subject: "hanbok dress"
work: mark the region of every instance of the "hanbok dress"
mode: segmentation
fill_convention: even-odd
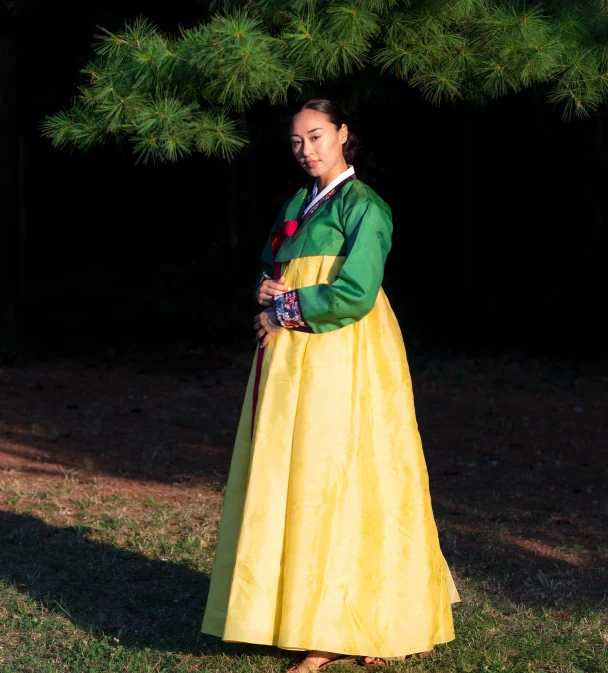
[[[390,208],[369,186],[356,179],[351,166],[321,193],[313,196],[313,185],[302,188],[282,209],[262,254],[262,277],[284,275],[290,291],[276,298],[275,309],[284,329],[255,356],[236,437],[202,631],[232,641],[271,645],[293,650],[320,650],[352,655],[387,657],[422,652],[454,639],[451,604],[460,600],[440,547],[429,492],[428,476],[415,416],[412,388],[403,339],[395,316],[381,285],[386,257],[391,246],[392,223]]]

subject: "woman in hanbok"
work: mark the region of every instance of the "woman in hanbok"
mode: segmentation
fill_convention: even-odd
[[[309,652],[289,670],[308,673],[351,658],[372,666],[424,652],[454,639],[451,605],[460,599],[441,551],[429,493],[428,476],[415,416],[411,381],[401,331],[381,285],[392,232],[391,209],[370,187],[357,180],[350,162],[355,141],[339,108],[327,99],[309,99],[292,118],[291,141],[294,156],[314,182],[300,189],[281,211],[262,254],[262,272],[255,299],[264,309],[253,320],[259,343],[248,384],[231,464],[211,584],[201,631],[229,640]]]

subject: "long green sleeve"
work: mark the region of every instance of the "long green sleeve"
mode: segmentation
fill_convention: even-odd
[[[333,284],[319,284],[302,288],[281,296],[275,302],[279,319],[285,326],[316,333],[322,333],[338,329],[361,319],[373,309],[383,279],[385,262],[391,246],[392,222],[390,208],[369,188],[360,182],[344,195],[340,218],[346,242],[346,258],[343,266]],[[289,320],[295,316],[296,320]]]

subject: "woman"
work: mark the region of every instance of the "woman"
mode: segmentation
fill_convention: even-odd
[[[262,274],[255,296],[264,309],[253,321],[260,344],[249,381],[234,450],[209,595],[202,630],[226,640],[273,645],[286,649],[310,651],[302,662],[289,669],[301,673],[319,670],[337,661],[359,657],[368,665],[427,651],[454,638],[451,604],[460,600],[441,552],[428,489],[428,478],[415,417],[411,383],[401,331],[381,286],[386,257],[391,245],[392,221],[389,207],[369,187],[357,180],[349,162],[356,142],[339,108],[329,100],[314,98],[303,104],[291,121],[291,143],[296,160],[315,181],[298,192],[281,210],[262,255]]]

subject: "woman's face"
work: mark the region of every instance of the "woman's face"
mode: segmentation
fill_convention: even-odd
[[[337,130],[335,126],[324,113],[313,110],[305,109],[293,117],[291,127],[291,137],[292,150],[297,160],[307,173],[314,178],[328,177],[330,181],[346,169],[342,146],[347,141],[348,131],[346,125],[342,125],[341,129]]]

